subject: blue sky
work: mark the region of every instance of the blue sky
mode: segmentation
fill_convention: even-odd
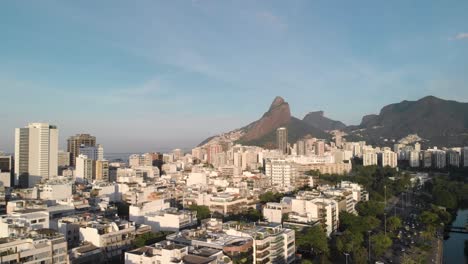
[[[468,102],[468,1],[315,1],[311,0],[267,1],[178,0],[164,1],[12,1],[0,1],[0,123],[0,150],[13,151],[14,127],[21,127],[32,121],[50,122],[59,125],[62,147],[66,137],[76,133],[87,132],[97,136],[108,152],[131,152],[150,151],[178,147],[191,147],[210,135],[240,127],[260,117],[276,95],[283,96],[290,104],[293,115],[301,118],[309,111],[324,110],[326,115],[349,124],[358,124],[363,115],[378,112],[382,106],[407,99],[414,100],[430,94],[444,98]]]

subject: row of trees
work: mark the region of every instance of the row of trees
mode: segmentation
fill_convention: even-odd
[[[316,226],[299,231],[296,231],[296,244],[299,252],[307,259],[314,259],[321,263],[333,263],[337,261],[342,261],[346,254],[355,263],[367,263],[368,259],[368,245],[370,240],[372,258],[382,256],[392,245],[392,241],[391,236],[394,235],[396,230],[402,226],[402,222],[399,217],[393,216],[387,218],[387,235],[383,231],[382,222],[379,218],[383,217],[384,211],[383,204],[375,201],[361,202],[357,207],[358,215],[348,213],[344,212],[340,212],[340,234],[327,239],[324,229],[320,226]]]
[[[359,183],[368,191],[372,200],[380,201],[384,201],[384,192],[386,191],[388,198],[405,190],[411,185],[410,176],[404,173],[400,173],[394,168],[387,167],[354,165],[352,172],[348,175],[326,174],[321,174],[317,171],[311,171],[306,174],[319,177],[319,179],[323,182],[335,185],[344,180]]]
[[[431,202],[436,205],[445,207],[449,209],[454,210],[460,207],[468,207],[468,187],[467,178],[462,181],[456,178],[440,176],[433,178],[432,182],[427,182],[424,187],[424,190],[431,194]]]

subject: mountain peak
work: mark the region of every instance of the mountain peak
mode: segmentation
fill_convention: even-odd
[[[271,110],[285,103],[285,100],[281,97],[280,96],[276,96],[271,105],[269,109],[270,110]]]
[[[310,112],[305,116],[322,116],[323,118],[324,114],[324,111],[320,110],[321,111],[314,111]]]
[[[430,95],[425,97],[424,97],[418,100],[418,101],[423,102],[437,102],[444,101],[444,100],[434,96]]]
[[[303,119],[303,121],[307,123],[309,125],[320,129],[324,131],[333,130],[339,130],[343,129],[347,126],[340,121],[336,121],[328,118],[324,116],[324,111],[319,110],[321,111],[317,111],[309,112]]]

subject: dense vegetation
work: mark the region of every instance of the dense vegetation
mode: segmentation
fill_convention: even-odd
[[[389,198],[396,194],[400,193],[409,187],[410,187],[410,176],[404,173],[400,173],[396,169],[388,167],[369,166],[355,165],[350,175],[326,174],[321,174],[316,171],[311,171],[306,174],[319,176],[321,182],[335,185],[344,180],[346,181],[350,181],[361,184],[369,193],[371,200],[379,201],[383,201],[385,193],[387,194],[387,198]]]
[[[138,248],[147,245],[149,245],[165,240],[166,236],[171,233],[169,232],[159,232],[155,233],[151,232],[150,232],[137,236],[134,242],[134,246]]]

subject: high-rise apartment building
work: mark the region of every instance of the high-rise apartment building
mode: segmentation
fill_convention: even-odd
[[[43,179],[48,179],[58,175],[58,130],[56,126],[50,125],[47,123],[30,123],[26,128],[15,128],[15,172],[14,183],[17,185],[32,187]]]
[[[138,155],[140,154],[132,154],[129,158],[129,165],[130,167],[147,166],[152,166],[153,162],[153,155],[150,153],[145,153],[145,154]]]
[[[95,175],[93,178],[99,181],[109,181],[109,161],[105,160],[96,160],[94,163],[95,171]]]
[[[296,144],[297,146],[297,155],[300,156],[305,156],[306,154],[306,144],[304,140],[298,140]]]
[[[287,128],[283,127],[279,127],[276,132],[277,146],[278,150],[280,150],[283,154],[287,154],[288,152],[288,132]]]
[[[14,164],[13,157],[9,155],[0,154],[0,171],[5,172],[12,172],[14,167],[13,166]]]
[[[94,160],[103,160],[104,158],[104,150],[101,144],[97,144],[97,146],[81,146],[79,150],[79,153],[83,155],[86,155],[89,159]]]
[[[68,152],[63,151],[59,151],[58,154],[58,166],[61,167],[66,167],[70,166],[70,153]]]
[[[421,152],[421,144],[417,142],[414,144],[414,150],[419,152],[420,150]]]
[[[335,135],[335,143],[336,147],[341,148],[343,145],[342,133],[341,132],[337,132]]]
[[[93,160],[88,158],[87,156],[83,155],[80,154],[76,159],[75,179],[79,182],[90,182],[93,180],[94,168],[93,164]]]
[[[325,143],[322,141],[319,141],[315,142],[315,154],[320,156],[324,155],[325,149]]]
[[[12,187],[13,185],[13,163],[14,165],[13,157],[9,155],[6,155],[0,152],[0,186],[8,187]]]
[[[180,160],[183,156],[184,155],[182,150],[180,149],[175,149],[173,150],[174,160]]]
[[[459,167],[460,165],[460,154],[458,151],[454,150],[448,150],[446,153],[447,162],[446,162],[448,166],[455,167]]]
[[[80,147],[85,146],[95,146],[96,144],[96,139],[95,137],[90,135],[91,134],[77,134],[77,135],[69,137],[67,141],[67,151],[70,152],[70,164],[71,166],[75,166],[76,158],[79,156],[80,152]]]
[[[272,160],[268,159],[265,163],[265,174],[270,180],[272,185],[275,186],[287,188],[293,187],[296,181],[297,173],[297,169],[294,163],[283,160],[272,159]]]
[[[439,150],[435,150],[437,151],[433,151],[432,156],[432,163],[433,167],[440,169],[442,169],[446,167],[446,155],[445,151]]]
[[[410,167],[415,168],[420,166],[420,152],[415,150],[414,151],[410,151],[409,156],[409,163]]]
[[[368,152],[364,154],[363,155],[363,166],[367,166],[376,165],[378,164],[378,158],[376,153],[372,152]]]
[[[427,151],[422,152],[422,164],[424,168],[428,168],[432,166],[432,151],[431,151],[425,150]]]
[[[461,154],[461,162],[463,167],[468,167],[468,147],[464,147],[463,149],[462,147]]]
[[[386,150],[378,154],[379,162],[379,164],[383,167],[390,166],[388,167],[396,168],[397,166],[397,153],[394,152],[389,150]]]

